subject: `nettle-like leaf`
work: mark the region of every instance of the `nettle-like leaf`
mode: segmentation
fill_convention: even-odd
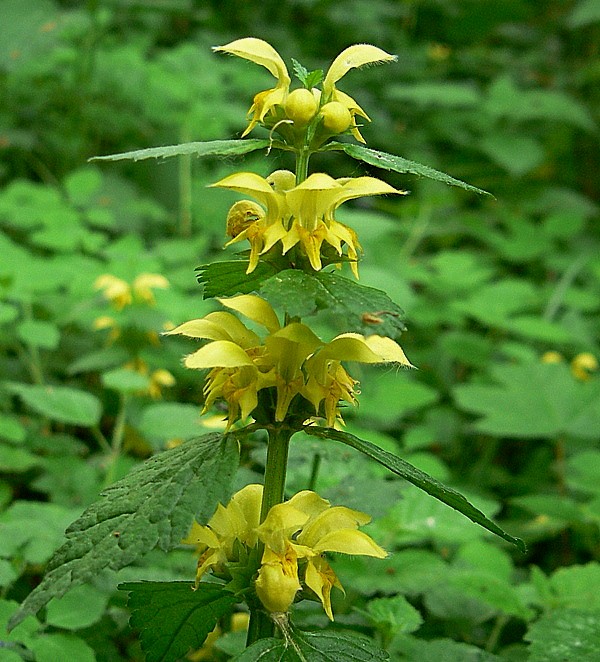
[[[507,541],[517,546],[523,553],[527,550],[523,540],[510,535],[488,518],[462,495],[400,458],[367,441],[361,439],[351,434],[331,428],[315,426],[306,426],[303,431],[312,436],[339,441],[363,453],[386,467],[391,471],[447,505],[460,512],[474,522]]]
[[[233,594],[225,590],[222,585],[213,583],[201,583],[195,591],[192,582],[131,582],[120,584],[118,588],[129,592],[128,606],[132,613],[130,625],[139,631],[142,648],[146,654],[146,662],[174,662],[183,658],[189,650],[200,648],[207,636],[214,628],[221,617],[230,612],[237,599]]]
[[[581,383],[575,379],[566,365],[556,364],[529,363],[522,365],[501,365],[494,368],[491,374],[497,384],[471,384],[458,386],[453,390],[459,407],[483,416],[474,425],[474,429],[485,434],[512,437],[555,437],[565,434],[586,439],[596,439],[600,421],[600,382]]]
[[[390,656],[370,639],[345,632],[305,632],[293,630],[289,636],[284,639],[267,638],[259,640],[234,659],[234,662],[313,662],[338,662],[342,660],[346,662],[386,662]]]
[[[130,564],[156,547],[166,551],[176,546],[188,532],[194,519],[204,523],[212,516],[218,502],[227,498],[239,458],[238,442],[233,434],[211,433],[154,456],[104,491],[100,500],[91,505],[66,531],[67,540],[50,559],[46,574],[40,583],[24,601],[19,612],[12,618],[10,626],[14,627],[30,614],[34,614],[53,598],[62,596],[72,587],[92,580],[103,569],[118,570]]]
[[[166,146],[135,150],[116,154],[92,157],[88,161],[107,161],[130,160],[137,161],[150,158],[165,158],[184,155],[201,156],[240,156],[256,150],[268,147],[273,142],[265,139],[247,139],[245,140],[220,140],[184,143],[175,145]]]
[[[368,335],[377,334],[397,338],[405,329],[402,319],[404,311],[390,299],[386,292],[360,284],[355,281],[334,273],[324,272],[307,273],[299,270],[285,270],[264,282],[258,292],[263,297],[274,307],[282,310],[291,316],[305,317],[323,310],[335,321],[342,322],[345,331],[358,332]]]
[[[203,298],[224,297],[250,293],[257,290],[264,281],[272,277],[277,272],[276,268],[264,261],[259,262],[255,270],[250,274],[246,274],[249,262],[241,260],[217,262],[211,264],[201,265],[194,270],[198,273],[197,280],[204,287]]]
[[[454,178],[447,174],[420,163],[414,162],[399,156],[375,150],[351,143],[332,142],[327,145],[325,149],[339,150],[343,151],[351,157],[376,167],[401,173],[408,173],[439,181],[445,184],[462,188],[469,191],[492,197],[495,197],[488,192]]]

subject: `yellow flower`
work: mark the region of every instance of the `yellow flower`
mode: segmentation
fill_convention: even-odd
[[[341,365],[341,361],[369,363],[393,363],[408,367],[412,367],[399,345],[389,338],[374,335],[367,337],[350,333],[338,336],[328,343],[323,342],[304,323],[292,322],[282,327],[272,307],[266,301],[255,295],[243,295],[219,300],[225,306],[241,314],[264,328],[267,333],[264,340],[229,312],[213,312],[203,318],[185,323],[166,333],[211,341],[183,360],[187,368],[210,369],[204,386],[205,402],[204,413],[210,408],[217,398],[223,398],[228,404],[228,428],[238,419],[250,416],[258,404],[258,391],[274,386],[276,393],[275,421],[283,421],[295,396],[300,395],[307,406],[311,405],[318,416],[322,405],[329,427],[334,425],[340,400],[355,404],[356,383]],[[311,412],[306,409],[307,419]]]
[[[276,554],[267,547],[264,553],[261,566],[255,584],[255,590],[264,607],[271,613],[284,613],[288,611],[298,591],[302,588],[298,576],[297,554],[292,546],[288,546],[283,554]]]
[[[201,526],[195,521],[188,536],[182,540],[182,544],[196,545],[200,554],[196,576],[196,585],[200,581],[203,575],[210,569],[223,570],[227,561],[238,561],[236,542],[250,548],[254,547],[258,540],[256,531],[259,524],[263,489],[262,485],[253,484],[245,487],[234,495],[226,507],[219,504],[217,510],[206,526]]]
[[[354,274],[358,277],[357,258],[361,249],[355,231],[334,219],[334,212],[340,205],[349,200],[366,196],[390,194],[407,194],[374,177],[345,178],[335,179],[324,173],[314,173],[298,186],[294,186],[294,174],[288,171],[276,171],[266,179],[254,173],[242,172],[234,174],[219,181],[211,186],[226,188],[252,196],[264,206],[263,215],[254,210],[259,218],[235,235],[228,245],[247,239],[252,247],[247,273],[251,273],[257,266],[259,257],[281,240],[283,255],[297,245],[301,245],[313,269],[318,270],[322,269],[321,250],[323,242],[328,243],[341,256],[345,244]],[[240,201],[229,211],[244,202],[244,209],[250,209],[251,201]]]
[[[365,533],[358,531],[358,527],[368,523],[370,519],[369,515],[341,506],[331,507],[330,503],[311,491],[302,491],[285,503],[274,506],[258,529],[258,536],[266,547],[263,562],[275,567],[280,563],[282,570],[277,569],[278,579],[293,558],[302,562],[304,584],[315,593],[321,602],[329,618],[333,620],[330,595],[333,586],[343,589],[335,573],[322,554],[329,552],[385,558],[386,552]],[[265,607],[271,611],[285,611],[284,609],[270,610],[272,595],[266,602],[258,593]],[[288,567],[287,576],[292,574]]]
[[[246,136],[259,122],[263,122],[267,114],[276,106],[285,104],[291,80],[284,62],[275,49],[265,41],[255,38],[244,38],[233,41],[224,46],[212,48],[218,52],[225,52],[251,61],[264,67],[277,79],[276,87],[260,92],[255,95],[253,103],[247,114],[251,119],[250,123],[242,135],[242,137]]]
[[[335,58],[328,71],[323,82],[323,95],[325,103],[332,102],[339,102],[348,109],[352,118],[352,125],[351,132],[358,141],[365,142],[357,127],[355,116],[358,115],[370,122],[369,117],[353,98],[337,89],[335,84],[351,69],[367,65],[393,61],[397,58],[374,46],[366,44],[357,44],[347,48]]]
[[[571,370],[574,377],[580,381],[588,381],[591,377],[590,373],[598,370],[599,364],[595,356],[591,353],[585,352],[586,353],[581,353],[574,357],[571,363]]]
[[[95,290],[102,290],[104,297],[110,301],[119,310],[133,303],[134,298],[138,301],[154,305],[155,301],[154,295],[152,290],[156,288],[165,289],[169,287],[169,281],[163,276],[158,274],[144,273],[137,276],[134,280],[132,285],[121,279],[110,274],[104,274],[98,277],[94,283]]]

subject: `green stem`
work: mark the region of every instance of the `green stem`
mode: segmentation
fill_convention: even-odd
[[[320,453],[316,453],[313,457],[312,465],[311,470],[311,474],[309,479],[308,490],[315,491],[316,485],[321,464],[322,460],[322,457]]]
[[[304,146],[296,152],[296,185],[298,185],[304,181],[308,176],[308,164],[311,154],[311,152],[307,146]]]
[[[294,433],[286,427],[278,426],[269,429],[268,434],[267,460],[265,469],[264,486],[260,518],[261,522],[265,520],[267,514],[272,507],[283,502],[290,437]],[[259,603],[250,606],[250,621],[246,644],[249,646],[259,639],[273,637],[275,633],[275,624]]]
[[[116,416],[111,442],[111,450],[109,463],[104,482],[105,486],[109,486],[114,482],[116,473],[117,465],[122,449],[125,431],[125,426],[127,415],[127,396],[121,393],[119,401],[119,409]]]

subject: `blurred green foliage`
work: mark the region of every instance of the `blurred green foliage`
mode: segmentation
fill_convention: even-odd
[[[376,515],[369,532],[393,554],[385,561],[338,559],[335,566],[349,594],[335,605],[338,624],[374,638],[396,661],[597,660],[600,581],[600,376],[592,359],[600,358],[600,259],[598,162],[600,10],[595,0],[509,0],[497,4],[478,0],[292,0],[260,3],[177,0],[4,0],[0,5],[0,372],[0,620],[3,625],[43,573],[46,562],[62,542],[64,529],[100,492],[148,456],[210,427],[210,418],[200,419],[201,392],[197,376],[183,371],[179,359],[189,346],[177,339],[157,340],[161,330],[211,310],[195,280],[194,267],[223,259],[224,220],[233,195],[204,186],[229,173],[234,160],[172,160],[88,165],[91,156],[179,142],[239,137],[251,96],[269,80],[266,72],[211,54],[210,47],[249,34],[270,41],[288,61],[292,54],[309,68],[321,67],[350,43],[371,42],[399,56],[395,65],[348,76],[349,91],[374,120],[362,129],[369,146],[427,164],[493,193],[496,201],[409,175],[383,174],[392,185],[412,191],[404,200],[377,200],[339,213],[357,231],[366,254],[360,282],[385,290],[406,312],[403,348],[419,370],[409,374],[363,369],[361,407],[344,415],[349,428],[465,493],[475,505],[529,544],[525,557],[443,505],[346,449],[299,435],[292,445],[289,491],[306,488],[318,455],[321,467],[316,486],[328,498]],[[142,660],[117,581],[192,579],[195,559],[178,551],[167,558],[157,554],[75,590],[2,638],[1,660]],[[154,303],[140,299],[118,310],[93,286],[98,277],[108,273],[131,285],[144,272],[164,275],[171,287],[154,290]],[[336,152],[317,163],[336,176],[376,172]],[[208,659],[229,660],[244,644],[225,623]],[[238,481],[253,481],[264,460],[259,448],[247,447]],[[305,627],[327,627],[316,606],[297,615]],[[244,167],[265,174],[259,158],[248,156]],[[176,382],[160,381],[160,370],[169,370]]]

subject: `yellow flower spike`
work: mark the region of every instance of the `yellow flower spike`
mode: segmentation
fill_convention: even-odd
[[[266,68],[277,80],[276,87],[258,93],[254,98],[254,102],[248,113],[252,118],[242,137],[248,134],[258,123],[263,121],[268,112],[276,105],[282,105],[286,100],[291,81],[285,64],[281,57],[271,45],[261,39],[253,38],[244,38],[231,42],[224,46],[212,48],[217,52],[225,52],[249,60]]]
[[[281,327],[275,311],[267,301],[255,295],[240,295],[229,298],[219,298],[218,301],[223,305],[242,314],[249,319],[263,326],[271,333],[278,331]]]
[[[327,102],[338,102],[345,106],[351,114],[353,123],[351,130],[354,137],[361,142],[365,142],[356,124],[355,116],[358,115],[369,121],[369,117],[352,97],[336,89],[335,84],[352,69],[367,65],[395,61],[397,57],[389,54],[377,47],[366,44],[357,44],[347,48],[335,58],[327,73],[323,82],[323,93]]]

